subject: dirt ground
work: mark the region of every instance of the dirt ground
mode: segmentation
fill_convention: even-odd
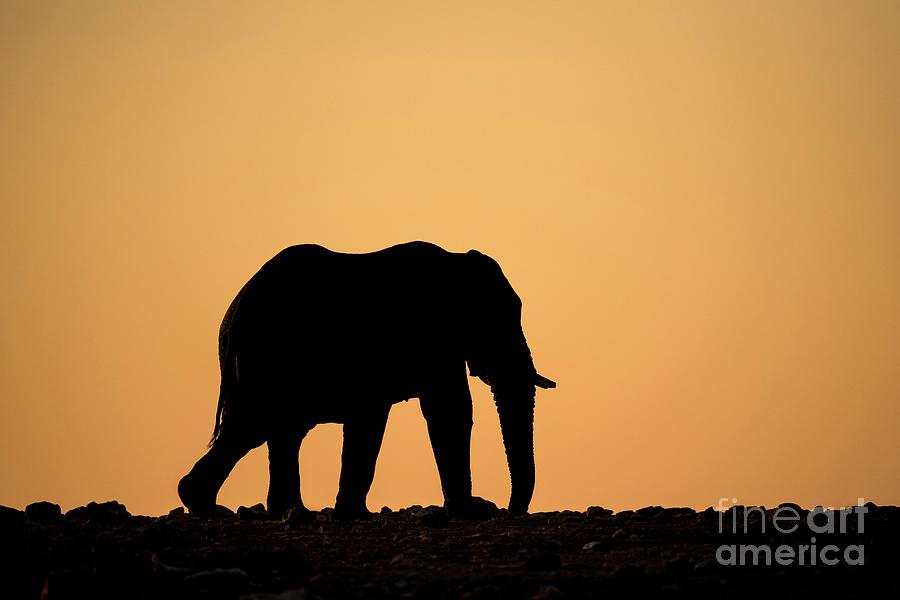
[[[260,505],[213,519],[196,518],[178,509],[163,517],[131,516],[120,503],[92,504],[61,514],[56,504],[37,503],[22,511],[0,507],[0,555],[4,598],[197,598],[310,599],[377,598],[452,599],[672,597],[859,597],[900,595],[898,541],[900,508],[867,505],[863,518],[851,513],[842,532],[814,533],[808,528],[806,511],[797,510],[802,524],[794,533],[779,533],[773,526],[774,509],[746,511],[748,530],[743,530],[743,507],[730,512],[653,507],[616,513],[595,506],[584,512],[564,511],[513,517],[503,512],[491,520],[478,522],[450,519],[440,507],[413,507],[374,515],[371,520],[346,523],[332,522],[328,508],[303,519],[297,513],[284,520],[269,520]],[[733,545],[749,563],[754,553],[742,554],[741,545],[800,548],[814,539],[816,552],[807,553],[805,565],[794,564],[722,565],[716,557],[728,559],[733,555],[719,547]],[[823,556],[839,564],[823,565],[821,550],[832,544]],[[733,522],[739,523],[738,534],[729,533]],[[817,516],[820,524],[833,515],[828,513]],[[817,555],[816,565],[809,564],[811,554]]]

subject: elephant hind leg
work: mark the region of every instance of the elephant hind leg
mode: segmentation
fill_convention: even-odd
[[[366,497],[373,481],[377,459],[382,442],[391,405],[386,403],[366,407],[348,417],[343,427],[342,465],[333,518],[337,520],[347,520],[368,517],[370,514],[366,506]]]
[[[293,508],[305,510],[301,497],[298,453],[302,442],[309,429],[298,431],[273,434],[268,441],[268,448],[270,479],[267,500],[267,506],[270,516],[280,518],[289,510]]]
[[[206,516],[214,514],[218,492],[237,462],[251,450],[261,445],[264,441],[264,436],[252,435],[224,427],[207,453],[199,459],[190,472],[180,480],[178,487],[179,497],[191,513]]]

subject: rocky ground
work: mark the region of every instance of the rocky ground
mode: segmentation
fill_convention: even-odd
[[[599,598],[656,595],[687,597],[851,597],[898,595],[900,508],[867,505],[863,520],[850,513],[844,533],[812,534],[805,520],[795,533],[776,533],[771,520],[775,510],[747,512],[749,532],[743,532],[743,507],[725,513],[654,507],[616,513],[595,506],[584,512],[565,511],[513,517],[503,512],[491,520],[478,522],[448,519],[442,507],[416,507],[379,513],[367,522],[331,522],[329,509],[313,514],[311,522],[296,515],[284,520],[269,520],[260,505],[212,519],[195,518],[178,509],[163,517],[131,516],[121,504],[112,502],[77,508],[63,515],[55,504],[36,503],[21,511],[0,506],[0,596],[7,598],[250,598],[254,599],[433,598],[505,599],[510,598]],[[716,551],[723,545],[784,546],[810,545],[812,535],[816,537],[818,564],[790,565],[720,565]],[[826,551],[825,559],[840,558],[839,565],[822,565],[819,551],[831,543],[838,549]],[[727,532],[736,516],[740,534],[719,534],[720,517]],[[846,564],[858,560],[861,547],[864,565]],[[820,524],[836,514],[818,515]],[[766,520],[766,534],[760,534],[761,520]]]

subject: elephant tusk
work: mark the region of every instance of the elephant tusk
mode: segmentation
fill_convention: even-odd
[[[535,385],[543,389],[550,389],[555,388],[557,384],[553,381],[535,372]]]

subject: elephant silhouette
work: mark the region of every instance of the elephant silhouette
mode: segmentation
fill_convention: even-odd
[[[267,442],[270,477],[266,508],[272,517],[281,517],[291,508],[307,514],[301,499],[298,454],[303,437],[318,423],[343,423],[342,463],[333,519],[354,519],[369,515],[366,502],[391,405],[419,397],[439,473],[446,509],[451,516],[478,518],[497,510],[493,503],[472,495],[470,463],[472,404],[465,368],[490,386],[498,412],[511,480],[510,512],[527,513],[535,485],[533,432],[535,387],[554,388],[555,383],[537,373],[521,325],[521,302],[495,260],[475,250],[455,254],[427,242],[411,242],[364,254],[337,253],[317,245],[290,246],[271,259],[244,285],[227,310],[219,331],[220,392],[213,436],[208,451],[178,483],[179,498],[193,514],[214,514],[218,491],[237,462],[251,450]]]

